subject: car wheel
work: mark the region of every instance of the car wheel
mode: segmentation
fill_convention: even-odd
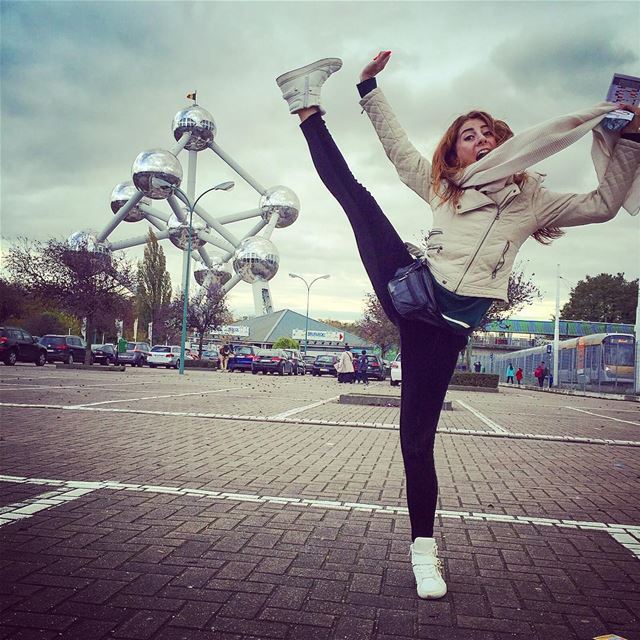
[[[150,368],[155,368],[156,366],[156,365],[152,363],[150,364],[149,365]]]
[[[174,366],[174,367],[177,371],[180,367],[180,360],[177,360]]]
[[[66,364],[70,365],[74,363],[74,359],[72,354],[69,354],[66,361]]]
[[[14,351],[10,351],[4,361],[7,366],[13,366],[16,364],[17,360],[17,353]]]
[[[394,380],[390,380],[390,385],[393,386],[398,386],[399,382],[399,381]]]
[[[252,369],[252,374],[255,375],[259,372],[257,371]]]
[[[46,363],[46,354],[40,353],[36,360],[35,361],[36,366],[44,366]]]

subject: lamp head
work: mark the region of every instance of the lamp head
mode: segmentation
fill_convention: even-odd
[[[228,191],[234,188],[236,182],[232,181],[226,181],[224,182],[219,184],[214,187],[214,189],[219,190]]]

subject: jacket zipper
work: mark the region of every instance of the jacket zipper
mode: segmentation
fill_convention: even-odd
[[[454,290],[454,293],[457,293],[467,273],[471,267],[477,256],[483,244],[491,230],[493,226],[500,216],[500,207],[497,207],[497,211],[495,216],[486,230],[473,255],[462,275],[458,281]]]
[[[491,274],[492,279],[495,279],[499,270],[503,267],[506,261],[505,257],[510,247],[510,241],[507,241],[503,250],[501,256],[493,270]]]

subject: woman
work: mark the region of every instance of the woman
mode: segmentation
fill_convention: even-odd
[[[509,363],[506,370],[506,382],[512,384],[513,384],[515,371],[513,367],[512,363]]]
[[[412,538],[411,557],[419,597],[440,599],[446,592],[433,532],[438,489],[433,453],[437,424],[446,390],[459,355],[474,327],[478,325],[494,300],[506,300],[508,279],[518,248],[530,234],[545,243],[561,233],[557,227],[602,222],[615,216],[627,194],[640,159],[640,143],[627,139],[616,145],[600,187],[589,195],[555,194],[541,188],[541,176],[525,174],[521,165],[538,160],[539,134],[534,131],[531,144],[526,136],[514,153],[501,154],[502,145],[513,135],[506,124],[479,110],[458,118],[447,130],[430,163],[409,142],[374,79],[384,69],[391,55],[389,51],[381,53],[363,69],[358,87],[362,105],[371,120],[387,154],[403,181],[431,205],[435,224],[428,238],[427,261],[435,281],[437,299],[443,322],[437,325],[409,320],[398,314],[386,286],[399,269],[413,263],[414,257],[368,191],[356,181],[321,118],[320,89],[328,77],[343,65],[338,58],[323,59],[280,76],[277,81],[292,114],[298,114],[318,175],[346,212],[365,268],[384,311],[399,328],[403,353],[403,390],[401,400],[400,433]],[[637,112],[633,120],[624,130],[625,136],[640,129]],[[561,141],[567,147],[577,136],[573,129]],[[554,128],[551,138],[555,152],[562,145]],[[616,107],[600,107],[596,119]],[[425,368],[425,361],[438,365]]]
[[[523,372],[522,368],[519,367],[516,372],[515,376],[517,383],[518,386],[521,386],[521,382],[523,378]]]

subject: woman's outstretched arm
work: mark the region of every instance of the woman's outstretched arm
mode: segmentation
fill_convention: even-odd
[[[620,105],[624,108],[634,112],[635,116],[622,131],[622,137],[615,146],[606,171],[599,185],[594,191],[584,194],[557,193],[541,189],[536,205],[539,227],[549,226],[568,227],[608,221],[616,215],[622,206],[632,186],[640,165],[640,141],[637,136],[640,131],[640,108],[629,105]]]
[[[371,90],[362,97],[360,103],[370,118],[387,156],[395,167],[401,180],[427,202],[430,200],[431,164],[413,145],[396,118],[383,93],[375,87],[375,80],[373,80]],[[359,88],[373,79],[386,67],[391,55],[391,51],[381,51],[375,58],[364,67],[360,75],[361,84]]]

